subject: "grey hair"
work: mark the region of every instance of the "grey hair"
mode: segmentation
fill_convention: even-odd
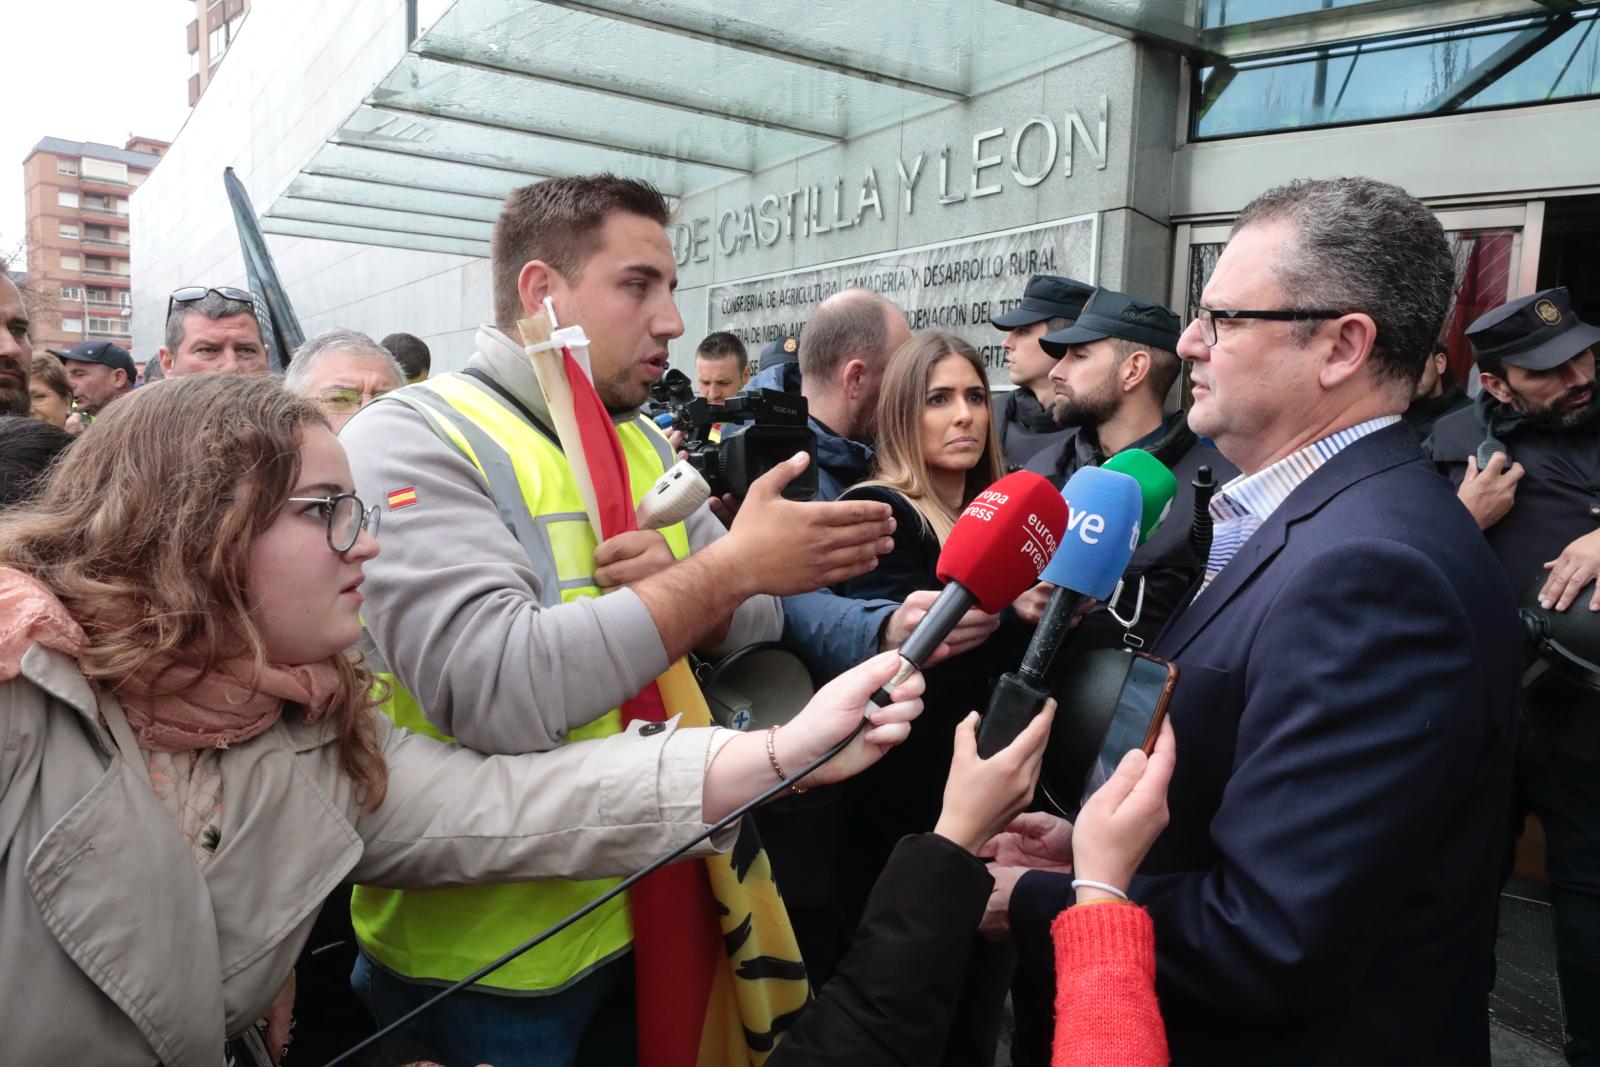
[[[175,353],[180,349],[185,338],[185,318],[191,314],[198,314],[210,320],[217,320],[247,313],[256,321],[258,336],[260,332],[260,321],[256,320],[255,309],[251,302],[229,299],[216,292],[208,292],[198,300],[174,305],[166,323],[165,344],[169,351]]]
[[[304,387],[314,364],[326,354],[337,351],[380,360],[390,369],[399,385],[406,385],[407,379],[400,365],[390,352],[361,332],[349,329],[332,329],[316,335],[302,343],[295,351],[283,378],[283,387],[291,392],[304,394]]]
[[[1366,313],[1378,329],[1371,359],[1376,376],[1415,386],[1439,335],[1454,290],[1455,265],[1441,225],[1425,205],[1399,187],[1369,178],[1356,177],[1325,180],[1299,180],[1266,192],[1248,204],[1233,227],[1233,235],[1252,224],[1288,221],[1296,232],[1282,260],[1274,266],[1274,278],[1288,296],[1291,309]],[[1303,345],[1324,324],[1314,321],[1297,323],[1296,340]]]
[[[823,301],[805,324],[800,336],[798,359],[802,377],[806,382],[831,383],[840,366],[850,359],[859,358],[881,371],[888,361],[888,315],[904,315],[899,308],[881,295],[863,288],[842,290]]]

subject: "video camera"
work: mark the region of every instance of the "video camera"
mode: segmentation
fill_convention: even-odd
[[[753,481],[798,452],[804,451],[811,460],[804,471],[783,489],[785,498],[804,501],[814,499],[817,491],[816,439],[808,424],[808,407],[804,396],[770,389],[731,398],[723,405],[713,405],[693,394],[689,379],[682,371],[672,370],[651,389],[652,401],[648,410],[659,426],[684,432],[687,459],[717,497],[729,493],[742,500]],[[712,440],[713,428],[721,425],[720,440]]]

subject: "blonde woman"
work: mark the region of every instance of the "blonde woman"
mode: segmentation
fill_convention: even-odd
[[[0,518],[0,961],[0,1039],[7,1063],[217,1067],[228,1041],[244,1063],[263,1062],[267,1050],[255,1022],[267,1016],[273,1054],[281,1052],[291,969],[327,893],[343,880],[404,887],[623,875],[688,839],[777,780],[764,736],[709,729],[636,730],[535,755],[488,757],[395,729],[372,709],[372,673],[343,651],[358,638],[363,564],[377,554],[378,512],[355,498],[346,457],[319,409],[263,378],[202,374],[123,398],[61,460],[39,499]],[[775,760],[796,769],[852,731],[872,690],[893,674],[893,657],[880,657],[827,685],[776,738]],[[920,707],[921,678],[913,677],[815,781],[834,781],[864,768],[904,737]],[[699,850],[731,846],[731,829]]]
[[[903,601],[911,592],[941,588],[935,568],[944,541],[966,503],[1003,474],[1000,449],[991,420],[991,399],[983,364],[971,345],[948,333],[921,333],[894,352],[885,369],[877,410],[878,438],[873,478],[843,496],[889,503],[896,521],[893,549],[872,570],[835,588],[842,596]],[[1004,624],[981,646],[929,669],[926,715],[909,742],[869,773],[843,787],[844,809],[851,813],[840,832],[841,867],[849,872],[839,905],[850,924],[862,913],[869,891],[901,837],[932,831],[938,819],[947,772],[952,762],[956,726],[972,711],[986,708],[991,677],[1016,664],[1027,638]],[[973,951],[962,997],[951,1022],[944,1064],[992,1063],[1010,967],[1007,952],[985,943]]]

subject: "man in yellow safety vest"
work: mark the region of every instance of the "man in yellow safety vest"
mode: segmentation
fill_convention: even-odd
[[[667,344],[684,330],[673,296],[676,274],[663,197],[647,183],[600,175],[548,180],[510,194],[494,231],[491,267],[496,325],[480,328],[468,367],[399,389],[364,409],[342,431],[359,492],[385,502],[384,553],[367,568],[365,620],[379,665],[395,687],[387,711],[405,726],[487,752],[531,752],[620,730],[619,707],[692,649],[728,649],[778,637],[783,622],[778,596],[813,590],[865,571],[890,544],[888,508],[868,503],[799,503],[778,492],[802,468],[793,461],[756,483],[729,532],[706,509],[660,531],[630,531],[597,544],[533,368],[517,340],[516,321],[552,300],[558,322],[587,331],[595,389],[613,417],[637,500],[674,460],[665,439],[638,411],[668,366]],[[412,1033],[445,1062],[489,1062],[501,1066],[632,1062],[634,1034],[628,901],[622,896],[421,1018]],[[361,952],[354,983],[380,1022],[391,1020],[589,902],[615,883],[603,880],[410,891],[357,887],[352,912]]]

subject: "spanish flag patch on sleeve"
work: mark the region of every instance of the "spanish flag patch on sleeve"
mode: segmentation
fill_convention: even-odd
[[[412,505],[418,502],[418,496],[415,488],[410,486],[388,492],[386,498],[387,507],[392,511]]]

